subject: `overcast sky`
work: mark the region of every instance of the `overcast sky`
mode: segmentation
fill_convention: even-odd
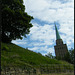
[[[34,25],[33,26],[30,30],[30,34],[26,36],[28,37],[27,38],[23,38],[23,40],[13,40],[12,43],[14,43],[24,48],[27,48],[35,52],[39,52],[44,55],[50,52],[51,53],[54,55],[55,55],[54,46],[55,44],[56,46],[56,39],[55,28],[54,23],[55,21],[57,26],[61,39],[62,37],[63,42],[67,44],[68,48],[69,49],[74,48],[74,0],[24,0],[25,9],[25,13],[26,12],[30,15],[34,17],[34,19],[30,22]]]

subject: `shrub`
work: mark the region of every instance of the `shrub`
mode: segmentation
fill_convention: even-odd
[[[1,49],[3,50],[7,50],[8,52],[9,48],[6,46],[5,46]]]

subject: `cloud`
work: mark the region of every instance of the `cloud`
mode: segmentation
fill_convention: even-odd
[[[25,10],[28,14],[33,16],[34,18],[35,20],[35,18],[41,21],[42,22],[47,22],[45,23],[42,25],[43,24],[38,24],[39,21],[32,22],[33,26],[30,30],[30,34],[26,37],[28,37],[27,41],[23,39],[23,40],[20,41],[20,40],[13,41],[13,43],[20,45],[24,45],[28,46],[28,49],[38,52],[40,52],[44,55],[48,53],[49,52],[53,54],[54,56],[54,47],[56,40],[55,42],[56,38],[55,29],[54,25],[54,21],[55,21],[59,24],[57,24],[58,30],[62,39],[63,39],[64,43],[67,43],[68,48],[71,48],[71,45],[73,48],[74,40],[74,0],[35,0],[37,1],[33,0],[24,0],[24,3],[26,10]],[[47,23],[49,24],[46,24]]]
[[[54,28],[54,25],[50,25],[46,24],[42,26],[41,25],[37,26],[39,25],[35,26],[34,25],[31,29],[30,34],[30,39],[33,40],[37,40],[45,42],[42,44],[48,45],[52,45],[53,43],[53,39],[55,39],[55,32],[53,28]],[[49,43],[49,41],[50,41],[50,42]]]
[[[27,43],[27,41],[23,39],[23,40],[18,39],[15,41],[16,40],[12,40],[12,43],[19,45],[26,45]]]
[[[38,53],[39,52],[43,55],[45,55],[49,53],[49,52],[53,54],[54,55],[55,55],[54,50],[53,48],[49,48],[48,46],[44,46],[40,47],[36,46],[38,47],[28,48],[29,49]]]
[[[28,3],[30,2],[27,0],[27,2],[25,3],[27,7],[27,11],[30,15],[35,16],[33,17],[42,20],[40,21],[45,21],[49,23],[53,23],[55,21],[59,23],[60,24],[59,27],[60,25],[59,32],[60,32],[66,35],[66,38],[72,36],[72,39],[74,39],[74,0],[70,0],[66,1],[68,0],[63,0],[63,2],[60,0],[53,0],[55,1],[51,0],[47,1],[47,0],[41,0],[41,3],[39,0],[37,1],[33,0],[31,1],[30,0],[31,3]],[[39,33],[39,35],[37,31],[37,34],[35,34],[36,36],[35,35],[35,39],[37,35],[39,36],[38,39],[42,38],[41,37],[40,35],[41,35],[44,37],[42,39],[46,38],[46,35],[45,38],[43,34],[44,33],[40,33],[41,31],[42,30],[39,31],[40,28],[38,27],[36,27],[38,29]],[[33,30],[32,31],[34,30],[35,32],[35,27],[31,29]],[[29,4],[31,7],[30,9],[28,6]],[[36,4],[36,7],[33,5]],[[44,1],[44,5],[42,2]],[[41,24],[40,27],[42,27]],[[39,9],[38,7],[39,5]],[[31,4],[32,3],[34,3],[32,4]],[[42,6],[41,4],[42,3]]]
[[[68,17],[69,19],[69,15],[68,14],[74,15],[72,13],[74,12],[73,8],[74,10],[74,5],[72,1],[66,1],[69,3],[66,3],[62,4],[59,0],[53,1],[49,0],[51,1],[43,0],[37,0],[39,1],[31,0],[32,1],[27,0],[24,4],[28,7],[26,7],[27,9],[26,10],[28,13],[29,14],[33,16],[35,17],[33,18],[37,18],[43,21],[52,22],[56,21],[54,20],[59,20],[64,18],[65,20],[66,18],[63,17]],[[72,18],[72,17],[71,16],[71,18]]]
[[[33,0],[29,1],[30,0],[26,0],[25,2],[24,0],[24,4],[27,6],[26,9],[27,13],[29,11],[30,12],[34,12],[35,9],[35,12],[41,11],[48,7],[48,5],[47,1],[43,0],[36,0],[38,1]],[[28,10],[28,8],[29,8],[29,9]]]

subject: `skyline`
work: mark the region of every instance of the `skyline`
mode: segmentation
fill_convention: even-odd
[[[44,55],[50,52],[51,53],[53,54],[51,55],[55,55],[54,49],[54,45],[56,45],[56,36],[54,22],[56,22],[56,25],[59,32],[60,36],[64,43],[66,43],[68,47],[68,49],[74,48],[74,0],[67,0],[69,1],[65,0],[61,1],[62,0],[53,0],[55,1],[51,0],[50,1],[44,0],[37,0],[39,1],[31,0],[32,1],[28,0],[24,0],[25,9],[25,13],[26,12],[30,15],[34,17],[34,19],[30,22],[34,25],[33,26],[30,30],[30,32],[27,36],[27,38],[23,38],[22,40],[18,39],[20,40],[13,40],[12,43],[14,43],[24,48],[28,48],[28,49],[33,51],[35,52],[39,52],[43,55]]]

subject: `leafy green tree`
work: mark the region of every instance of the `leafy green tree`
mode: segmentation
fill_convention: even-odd
[[[43,55],[39,52],[38,53],[39,55]]]
[[[56,58],[52,55],[53,54],[49,52],[47,55],[44,56],[52,59],[54,58]]]
[[[64,57],[63,60],[68,61],[66,62],[71,62],[71,59],[70,54],[71,53],[67,52]]]
[[[69,50],[66,54],[63,59],[68,62],[72,64],[74,64],[74,49],[72,47],[71,50]]]
[[[2,9],[1,7],[2,17],[2,25],[1,29],[2,27],[1,34],[2,42],[11,42],[12,40],[21,39],[22,39],[23,36],[27,37],[26,36],[26,34],[29,34],[30,30],[29,30],[33,25],[29,22],[34,18],[32,16],[28,15],[25,11],[25,6],[23,4],[23,0],[3,0],[1,1],[2,3],[1,2]]]
[[[70,59],[71,57],[71,63],[74,64],[74,49],[72,47],[70,51],[69,49]]]

